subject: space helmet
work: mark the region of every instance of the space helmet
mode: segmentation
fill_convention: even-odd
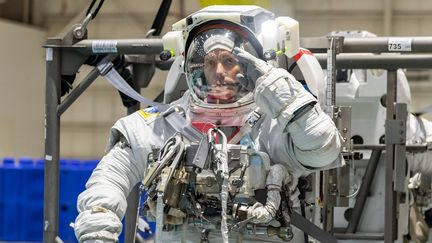
[[[282,53],[298,53],[298,33],[294,34],[292,30],[298,28],[298,22],[287,17],[275,18],[273,13],[260,7],[247,5],[237,6],[227,5],[225,6],[210,6],[190,15],[173,25],[173,31],[163,37],[164,49],[170,49],[174,55],[181,55],[184,59],[183,67],[190,92],[190,114],[193,120],[198,120],[212,123],[219,126],[239,126],[243,125],[249,113],[256,108],[254,103],[253,92],[243,87],[236,77],[240,74],[245,75],[237,62],[237,58],[231,51],[236,47],[240,48],[261,59],[266,51],[278,51]]]

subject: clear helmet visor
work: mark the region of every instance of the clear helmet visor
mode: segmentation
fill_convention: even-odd
[[[242,71],[232,50],[236,47],[242,48],[257,57],[257,53],[250,42],[233,31],[226,29],[211,29],[200,33],[192,41],[187,54],[186,61],[186,73],[189,86],[192,92],[193,97],[197,102],[210,107],[229,107],[240,106],[251,103],[253,99],[251,92],[245,89],[237,79],[237,75],[242,74]]]

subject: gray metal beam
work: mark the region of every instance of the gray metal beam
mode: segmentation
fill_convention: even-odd
[[[393,186],[394,178],[394,157],[395,145],[387,139],[391,136],[389,128],[385,132],[386,147],[385,160],[386,164],[385,169],[385,197],[384,201],[385,205],[384,217],[385,215],[384,228],[384,242],[387,243],[394,242],[397,235],[396,205],[396,200],[397,194],[394,190],[394,184]],[[387,73],[386,114],[386,123],[395,120],[395,112],[394,105],[396,101],[397,87],[397,75],[395,70],[388,70]]]
[[[336,243],[338,242],[336,238],[334,236],[327,232],[323,230],[299,214],[297,212],[293,211],[290,216],[291,218],[291,224],[303,231],[314,238],[315,239],[319,240],[320,242],[331,243]]]
[[[346,233],[356,233],[357,227],[360,220],[363,209],[370,190],[370,186],[374,177],[377,166],[380,159],[382,150],[378,149],[379,150],[373,150],[371,155],[366,169],[363,178],[355,204],[352,212],[351,217],[346,230]]]
[[[61,116],[78,98],[96,79],[100,74],[100,70],[96,67],[95,66],[79,84],[64,100],[60,105],[58,108],[58,115]],[[108,56],[104,58],[108,61],[111,61],[115,59],[117,55],[108,55]]]
[[[106,54],[110,53],[115,54],[158,54],[163,51],[162,39],[120,39],[112,40],[114,39],[98,40],[90,40],[86,39],[72,45],[56,45],[50,44],[43,46],[46,47],[71,49],[86,55],[101,54]]]
[[[384,239],[384,235],[381,233],[335,233],[334,236],[338,239],[355,239],[365,241],[365,242],[370,241],[379,241]]]
[[[343,44],[344,52],[349,53],[375,53],[396,52],[394,51],[389,51],[389,38],[402,38],[411,40],[411,53],[423,53],[432,52],[432,37],[377,37],[375,38],[346,38]]]
[[[406,150],[409,152],[424,152],[428,150],[431,150],[432,148],[430,148],[428,144],[419,144],[417,145],[408,145],[406,146]],[[385,145],[354,145],[354,150],[383,150],[385,149]]]
[[[351,53],[350,54],[346,53],[347,54],[340,54],[336,56],[336,64],[337,68],[354,69],[372,69],[376,68],[385,69],[412,68],[432,68],[432,54],[407,54],[397,55],[381,54],[381,55],[369,53],[370,55]],[[327,66],[327,58],[326,54],[314,54],[323,69]]]
[[[396,52],[400,51],[389,51],[389,41],[397,39],[400,40],[402,39],[406,41],[410,42],[410,51],[406,50],[401,52],[419,53],[423,53],[432,52],[432,37],[377,37],[373,38],[345,38],[343,44],[343,53],[377,53]],[[319,52],[323,53],[327,51],[328,44],[326,42],[327,37],[321,37],[317,38],[302,38],[299,45],[310,50],[313,52],[319,53]]]
[[[59,154],[60,132],[60,117],[57,113],[57,108],[60,102],[60,89],[61,67],[61,50],[54,48],[46,48],[46,82],[45,105],[45,151],[44,174],[44,214],[43,237],[43,243],[50,243],[55,242],[58,235],[59,195]],[[61,39],[52,38],[47,40],[47,44],[57,45],[61,43]]]

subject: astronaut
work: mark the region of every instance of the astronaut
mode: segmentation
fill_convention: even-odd
[[[322,111],[314,95],[309,92],[285,70],[276,67],[262,60],[268,46],[260,34],[263,30],[261,23],[268,20],[278,24],[272,13],[257,6],[211,6],[191,15],[174,25],[173,29],[185,43],[177,58],[184,58],[184,67],[189,89],[182,97],[170,105],[182,107],[188,124],[200,128],[197,124],[211,124],[221,129],[231,141],[247,143],[253,149],[267,153],[273,166],[266,178],[266,186],[268,191],[266,204],[257,203],[248,209],[248,217],[253,218],[255,223],[267,223],[274,217],[279,207],[281,187],[292,177],[331,167],[340,166],[343,162],[341,154],[341,137],[331,118]],[[168,139],[178,132],[155,108],[147,108],[117,121],[111,130],[107,152],[93,172],[86,186],[86,190],[79,195],[77,205],[79,213],[74,225],[76,236],[80,242],[116,242],[122,229],[121,220],[124,216],[127,206],[126,199],[132,188],[144,178],[150,153],[154,147],[162,147]],[[199,241],[194,234],[181,233],[179,237],[163,240],[162,242],[186,240],[193,242]],[[284,45],[279,44],[272,47],[274,51],[286,52]],[[199,232],[189,225],[183,231]],[[250,116],[254,112],[258,115],[252,124]],[[215,240],[221,232],[211,232]],[[242,128],[250,125],[249,129]]]

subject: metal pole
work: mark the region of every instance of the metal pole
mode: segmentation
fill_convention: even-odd
[[[367,53],[376,53],[395,52],[399,51],[389,51],[389,43],[390,39],[402,39],[410,41],[410,51],[407,50],[402,52],[421,53],[426,53],[432,51],[432,37],[378,37],[374,38],[346,38],[344,41],[344,52],[351,53],[360,53],[358,52]]]
[[[60,126],[60,117],[57,112],[57,108],[60,102],[61,50],[57,48],[46,48],[46,83],[45,116],[45,152],[44,175],[44,214],[43,237],[43,243],[50,243],[55,242],[58,235],[58,226],[59,182],[59,160]],[[48,39],[47,44],[52,44],[56,45],[61,44],[62,39]]]
[[[314,224],[296,212],[294,211],[290,214],[291,220],[291,224],[321,242],[330,243],[337,243],[338,241],[334,236],[318,227]]]
[[[346,233],[355,233],[364,207],[364,205],[368,195],[376,169],[380,159],[382,150],[373,150],[366,169],[363,178],[355,204],[349,223],[347,227]]]
[[[329,42],[327,53],[327,76],[326,99],[326,112],[332,120],[335,118],[334,113],[334,108],[336,97],[335,91],[336,85],[336,56],[340,51],[341,45],[344,37],[332,36],[327,38]],[[333,225],[333,207],[336,203],[336,196],[334,190],[337,184],[337,171],[338,170],[334,169],[329,171],[323,171],[323,211],[324,209],[323,218],[323,228],[327,231],[332,231]]]
[[[418,53],[423,53],[432,52],[432,37],[401,37],[386,37],[364,38],[345,38],[343,42],[343,53],[382,53],[395,52]],[[299,41],[301,46],[310,50],[315,53],[325,53],[328,47],[326,38],[321,37],[319,38],[303,38]],[[396,44],[397,48],[401,43],[401,49],[391,49],[389,44]]]
[[[429,147],[428,144],[418,144],[414,145],[409,145],[405,146],[407,151],[410,152],[425,152],[432,149],[432,148]],[[354,145],[354,150],[373,150],[378,149],[382,150],[386,148],[385,147],[384,145]]]
[[[79,84],[64,100],[60,105],[58,109],[58,115],[60,116],[72,105],[74,101],[76,101],[81,94],[93,83],[100,74],[100,70],[96,67],[95,66]],[[108,56],[104,58],[108,61],[111,61],[115,59],[117,55],[108,55]]]
[[[87,75],[79,84],[76,88],[72,90],[72,91],[64,100],[60,105],[58,108],[58,113],[60,117],[73,103],[96,79],[100,74],[99,70],[97,68],[93,68]]]
[[[390,138],[391,134],[389,129],[386,129],[385,139],[386,141],[386,152],[385,156],[386,160],[385,173],[385,209],[384,242],[387,243],[393,242],[396,237],[397,233],[396,208],[396,193],[393,186],[394,158],[395,145],[390,142],[388,138]],[[397,84],[396,81],[396,70],[387,70],[387,86],[386,105],[387,109],[386,114],[386,123],[395,119],[394,114],[395,116],[394,104],[396,101]]]
[[[163,46],[162,39],[120,39],[112,40],[108,39],[104,40],[90,40],[86,39],[79,42],[73,45],[69,46],[64,45],[62,48],[69,49],[88,55],[97,54],[105,54],[109,53],[116,54],[158,54],[163,51]]]
[[[336,64],[338,68],[353,69],[374,69],[378,68],[383,69],[415,68],[432,68],[432,54],[405,54],[401,55],[379,54],[374,54],[370,53],[366,54],[350,53],[342,53],[336,56]],[[327,54],[313,54],[318,60],[322,68],[327,68]]]
[[[333,119],[334,115],[333,114],[333,107],[335,104],[335,96],[336,98],[335,90],[336,86],[335,82],[336,74],[336,56],[338,52],[337,48],[340,43],[343,39],[344,38],[335,37],[331,36],[333,37],[329,37],[329,47],[327,51],[327,76],[326,99],[326,113]]]

